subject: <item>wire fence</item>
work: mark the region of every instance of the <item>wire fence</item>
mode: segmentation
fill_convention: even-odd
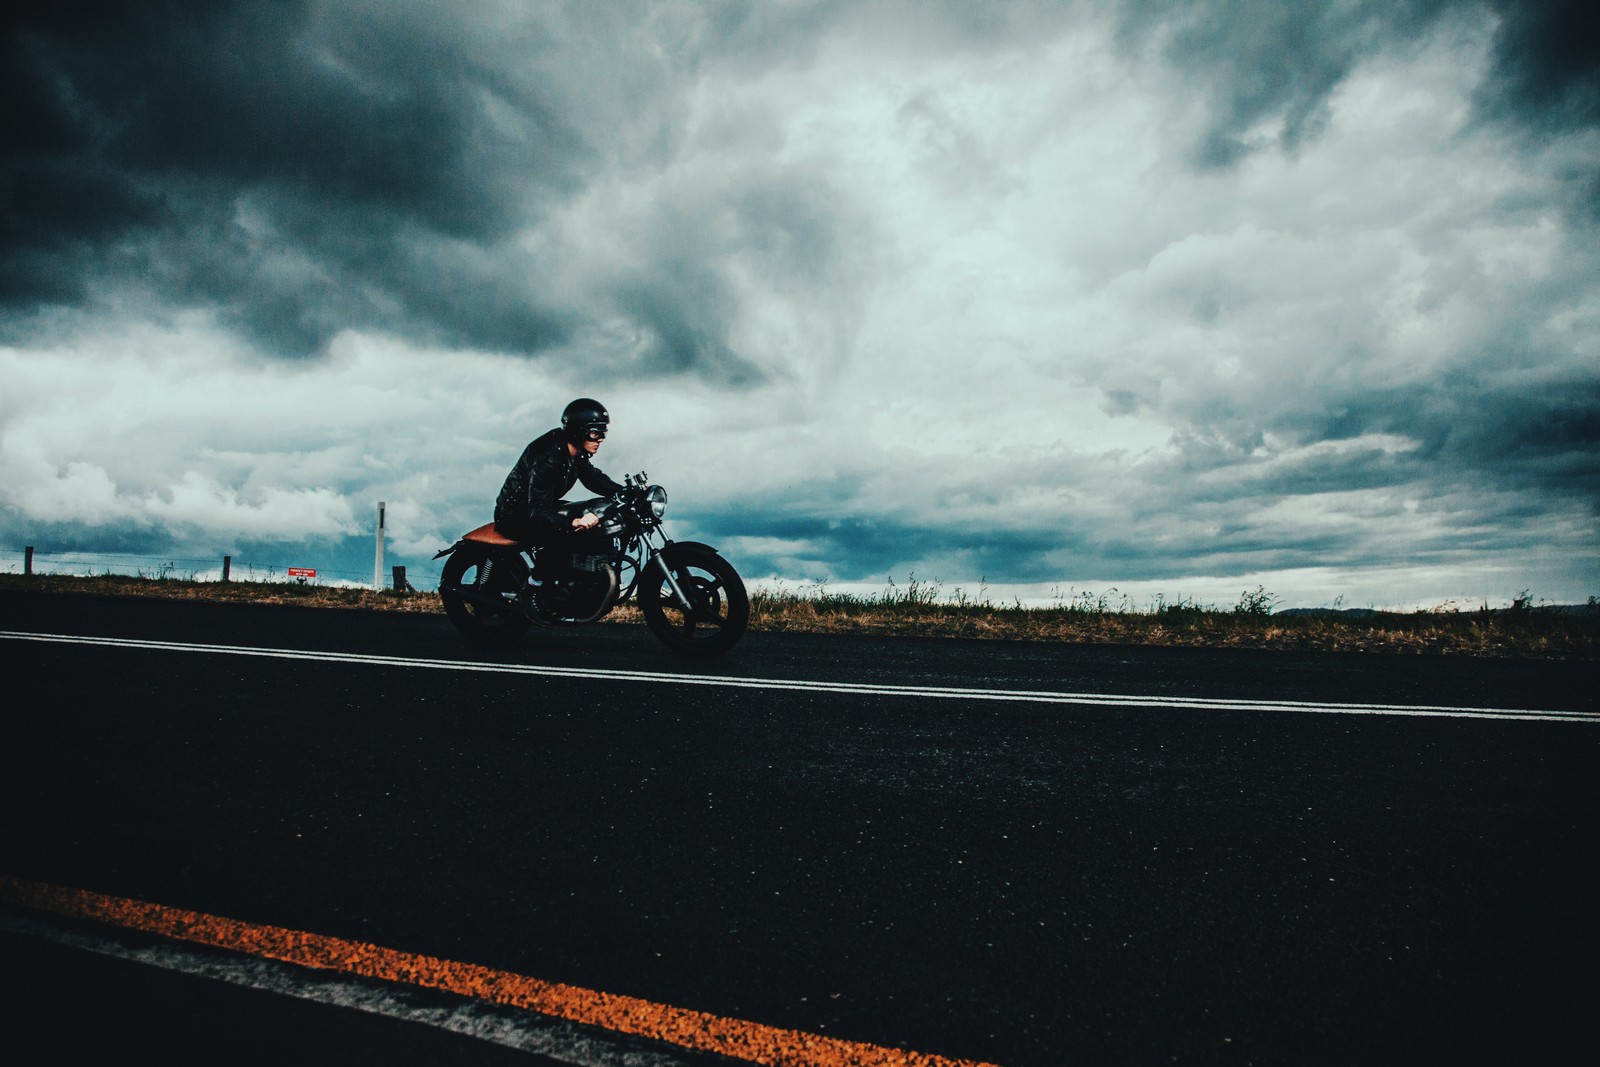
[[[28,546],[19,552],[0,550],[0,573],[92,577],[113,576],[198,581],[293,582],[372,587],[374,575],[370,570],[363,572],[290,564],[240,560],[227,555],[206,558],[93,552],[41,552]],[[393,568],[396,586],[405,581],[405,567]]]

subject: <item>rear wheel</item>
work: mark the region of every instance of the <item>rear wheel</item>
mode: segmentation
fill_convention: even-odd
[[[527,576],[519,558],[511,555],[459,549],[450,555],[442,571],[439,591],[447,615],[459,630],[474,643],[494,647],[504,647],[517,641],[531,625],[518,600],[518,593]]]
[[[743,582],[733,566],[713,551],[670,547],[657,560],[664,560],[691,607],[685,612],[662,573],[660,561],[647,564],[639,578],[636,595],[639,608],[652,632],[666,645],[681,654],[700,657],[720,654],[733,646],[744,633],[748,622],[748,598]]]

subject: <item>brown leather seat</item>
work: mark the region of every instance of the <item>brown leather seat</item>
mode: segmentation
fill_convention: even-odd
[[[476,542],[499,547],[509,547],[516,546],[519,542],[513,539],[506,537],[497,530],[496,525],[492,522],[479,527],[463,536],[463,540]]]

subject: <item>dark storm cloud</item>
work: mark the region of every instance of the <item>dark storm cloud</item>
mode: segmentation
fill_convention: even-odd
[[[755,175],[731,189],[732,205],[661,203],[641,219],[616,267],[589,271],[579,292],[561,278],[611,233],[567,234],[577,247],[542,247],[524,235],[610,173],[650,175],[682,153],[686,88],[711,61],[755,77],[775,64],[802,62],[836,14],[828,4],[784,8],[732,3],[653,12],[647,4],[533,6],[512,26],[483,26],[454,9],[428,4],[100,2],[15,16],[7,23],[1,105],[9,123],[0,160],[0,298],[13,336],[25,331],[30,310],[85,305],[126,292],[152,311],[201,307],[272,354],[317,354],[341,328],[378,330],[433,344],[537,354],[620,318],[636,335],[623,352],[593,357],[642,374],[701,373],[738,385],[762,377],[728,342],[738,300],[727,283],[727,260],[749,252],[770,269],[831,276],[828,241],[849,213],[830,210],[796,174]]]
[[[1530,126],[1547,129],[1563,129],[1596,125],[1600,120],[1600,24],[1594,17],[1594,6],[1584,0],[1494,0],[1493,9],[1503,21],[1496,38],[1495,70],[1484,95],[1484,106],[1493,112],[1513,114]]]
[[[338,327],[417,327],[439,341],[536,350],[562,335],[561,315],[528,290],[493,280],[528,273],[496,244],[536,216],[543,199],[576,190],[593,152],[544,99],[481,61],[444,9],[379,6],[333,11],[303,3],[134,3],[71,4],[11,16],[6,29],[2,110],[8,116],[0,174],[6,204],[0,222],[0,298],[15,311],[84,298],[91,286],[138,281],[159,297],[218,309],[223,317],[277,350],[313,351]],[[462,244],[478,253],[452,264],[448,251]]]
[[[1372,386],[1307,395],[1300,405],[1289,404],[1273,414],[1275,429],[1304,441],[1343,441],[1371,434],[1400,436],[1416,443],[1416,449],[1352,462],[1354,454],[1338,458],[1346,473],[1335,475],[1357,489],[1362,478],[1403,480],[1426,474],[1444,483],[1469,477],[1509,487],[1536,488],[1586,509],[1600,511],[1600,391],[1600,375],[1595,368],[1508,375],[1506,356],[1489,346],[1436,379],[1395,387]],[[1552,368],[1562,365],[1556,352],[1543,361]],[[1321,400],[1317,409],[1304,402]]]
[[[791,503],[781,499],[747,499],[745,508],[695,516],[705,537],[715,543],[737,538],[771,539],[801,543],[805,548],[789,556],[743,549],[740,556],[752,574],[781,573],[800,558],[844,582],[904,581],[914,569],[921,580],[934,581],[956,574],[981,577],[994,582],[1046,581],[1061,574],[1056,559],[1063,550],[1080,551],[1085,543],[1076,532],[1059,530],[1001,530],[986,526],[965,528],[938,521],[920,521],[895,513],[844,514],[820,519],[814,512],[829,505],[810,500],[804,514],[790,514]],[[842,496],[835,501],[841,514],[859,506]]]
[[[658,372],[677,373],[698,369],[727,385],[752,385],[767,373],[734,351],[727,341],[743,297],[729,277],[736,272],[770,281],[787,300],[807,308],[816,324],[848,322],[871,282],[861,276],[860,256],[851,247],[853,214],[823,182],[757,162],[736,173],[720,172],[715,194],[690,189],[683,200],[661,203],[647,225],[634,226],[629,235],[635,263],[604,278],[605,295],[596,297],[636,326],[641,364]],[[807,352],[809,360],[829,358],[822,352]],[[861,220],[854,231],[857,235],[871,225]]]
[[[1348,412],[1346,416],[1378,429],[1390,429],[1410,435],[1421,443],[1418,458],[1446,473],[1473,470],[1570,498],[1592,510],[1600,511],[1600,467],[1594,460],[1600,453],[1600,380],[1579,378],[1511,389],[1457,377],[1432,386],[1412,388],[1394,393],[1375,392],[1360,399],[1365,410]]]
[[[28,544],[38,544],[42,552],[69,554],[77,553],[124,554],[150,559],[171,551],[173,539],[169,531],[155,524],[116,524],[90,527],[80,523],[55,522],[32,519],[21,532]]]
[[[742,498],[738,509],[694,516],[707,540],[753,539],[739,551],[755,573],[826,573],[847,582],[903,581],[911,569],[921,578],[1046,585],[1111,577],[1120,582],[1159,582],[1196,574],[1227,577],[1306,567],[1354,567],[1400,558],[1418,566],[1445,566],[1486,553],[1537,556],[1552,524],[1580,528],[1600,511],[1600,384],[1571,380],[1513,388],[1455,376],[1436,382],[1328,397],[1327,408],[1288,414],[1277,429],[1296,438],[1275,440],[1260,431],[1236,437],[1180,431],[1168,456],[1146,458],[1135,471],[1081,457],[1047,459],[1048,475],[1017,461],[1016,484],[1072,486],[1093,504],[1087,508],[1019,505],[1010,485],[961,484],[930,470],[924,500],[878,499],[858,481],[840,478],[798,500],[782,495]]]
[[[684,150],[684,93],[711,66],[756,77],[769,69],[809,63],[827,39],[846,33],[881,37],[901,49],[980,52],[1031,47],[1066,30],[1079,15],[1074,4],[987,4],[905,5],[712,3],[667,9],[645,4],[531,6],[513,28],[483,28],[457,8],[430,4],[101,0],[11,14],[5,23],[0,162],[0,299],[15,334],[33,308],[80,304],[122,290],[180,307],[205,307],[273,353],[316,353],[339,328],[379,329],[446,345],[535,353],[561,344],[609,313],[631,320],[643,337],[638,366],[653,374],[700,370],[750,381],[760,376],[728,340],[735,300],[718,261],[684,223],[678,247],[657,246],[631,269],[595,278],[581,300],[556,296],[548,275],[564,267],[555,251],[518,246],[515,235],[616,167],[656,168]],[[1213,112],[1196,158],[1220,167],[1262,147],[1247,136],[1264,119],[1282,122],[1277,146],[1291,150],[1319,131],[1329,97],[1359,60],[1382,48],[1405,47],[1442,18],[1485,10],[1469,0],[1417,0],[1337,5],[1133,0],[1112,5],[1130,52],[1156,51],[1201,86]],[[1484,114],[1530,129],[1600,122],[1595,35],[1576,0],[1529,4],[1498,0],[1494,72],[1481,91]],[[826,236],[848,222],[841,210],[804,216],[798,228]],[[793,269],[838,272],[843,264],[826,250]],[[738,236],[757,247],[768,231],[751,225]],[[1584,197],[1600,191],[1595,175],[1578,176]]]
[[[1131,499],[1126,529],[1136,535],[1103,547],[1106,561],[1127,561],[1117,572],[1129,579],[1170,576],[1186,565],[1221,576],[1295,566],[1357,565],[1395,550],[1416,564],[1443,563],[1456,556],[1499,551],[1537,553],[1552,524],[1582,527],[1600,515],[1600,384],[1590,377],[1515,386],[1493,383],[1493,371],[1460,371],[1433,382],[1328,397],[1325,408],[1276,414],[1277,429],[1305,446],[1295,452],[1272,447],[1260,433],[1231,438],[1180,432],[1175,457],[1145,475],[1163,494]],[[1343,513],[1363,528],[1337,524],[1331,531],[1303,521],[1295,502],[1320,498],[1344,498]],[[1407,501],[1418,517],[1440,519],[1427,541],[1388,545],[1407,525]],[[1274,509],[1290,507],[1286,521],[1269,521]]]
[[[1364,0],[1342,4],[1286,4],[1271,0],[1125,0],[1116,4],[1122,47],[1139,54],[1154,47],[1199,87],[1211,104],[1210,122],[1200,143],[1194,146],[1195,160],[1204,167],[1224,167],[1268,146],[1293,151],[1324,127],[1330,97],[1358,62],[1384,49],[1409,49],[1442,20],[1492,13],[1499,23],[1494,38],[1491,75],[1480,89],[1479,106],[1484,115],[1533,132],[1600,124],[1600,39],[1588,0]],[[1275,142],[1252,141],[1251,128],[1277,122]]]
[[[757,500],[746,510],[697,517],[708,540],[720,544],[736,538],[768,538],[797,545],[793,553],[740,546],[739,557],[751,574],[793,573],[797,559],[844,582],[903,582],[912,575],[927,582],[982,581],[995,584],[1047,584],[1114,576],[1120,581],[1153,581],[1197,573],[1230,576],[1280,568],[1357,564],[1368,561],[1372,540],[1353,541],[1347,530],[1283,527],[1265,530],[1249,519],[1248,492],[1236,500],[1175,499],[1171,494],[1131,508],[1122,522],[1108,524],[1070,517],[1031,529],[999,528],[989,523],[954,524],[936,513],[920,519],[900,512],[819,519],[813,516],[781,516],[783,501]],[[1455,546],[1446,543],[1431,550],[1438,556]],[[1174,523],[1174,510],[1182,508],[1184,522]]]

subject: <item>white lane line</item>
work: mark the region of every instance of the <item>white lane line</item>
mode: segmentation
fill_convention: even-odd
[[[1417,705],[1258,700],[895,685],[582,668],[382,656],[318,651],[0,631],[0,639],[174,652],[230,655],[303,661],[581,679],[732,688],[802,691],[835,694],[1036,703],[1063,705],[1160,708],[1228,711],[1234,710],[1600,723],[1600,712]]]

